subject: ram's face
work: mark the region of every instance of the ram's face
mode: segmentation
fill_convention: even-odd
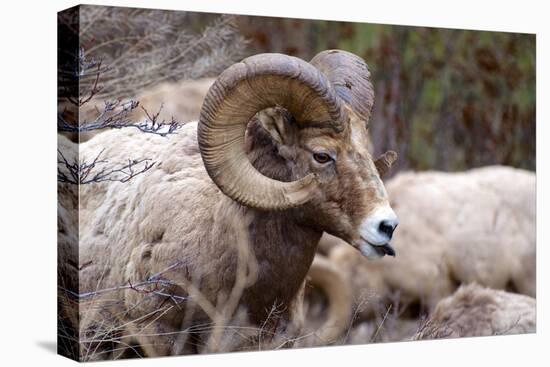
[[[341,238],[360,250],[367,258],[377,258],[387,255],[395,255],[389,243],[393,232],[398,223],[397,217],[389,205],[387,194],[374,161],[368,150],[368,133],[365,122],[357,118],[353,112],[349,110],[350,122],[343,131],[337,132],[329,128],[319,128],[315,127],[299,128],[289,131],[290,126],[305,126],[298,122],[289,124],[279,123],[282,128],[278,130],[279,136],[286,134],[279,142],[279,153],[288,161],[293,169],[293,180],[313,172],[317,178],[316,193],[311,201],[304,206],[307,219],[313,226]]]
[[[308,226],[333,234],[345,240],[371,258],[395,254],[388,243],[397,224],[397,218],[389,206],[387,196],[379,175],[383,166],[389,166],[396,153],[386,155],[374,162],[367,149],[367,131],[365,122],[369,120],[374,100],[374,92],[367,63],[358,56],[342,50],[327,50],[318,54],[309,62],[281,54],[261,54],[250,57],[224,71],[209,90],[202,107],[198,129],[199,146],[205,167],[210,177],[222,192],[242,205],[263,210],[295,210],[297,220],[306,221]],[[274,141],[274,149],[265,141],[262,160],[256,160],[253,167],[244,148],[247,128],[252,116],[257,116],[259,122]],[[273,159],[266,159],[273,154],[278,156]]]

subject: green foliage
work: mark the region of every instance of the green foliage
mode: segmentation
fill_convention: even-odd
[[[377,30],[379,42],[372,45],[362,54],[371,65],[376,91],[384,93],[383,106],[375,111],[375,123],[381,123],[395,135],[393,139],[382,133],[372,137],[381,150],[395,148],[401,155],[401,168],[454,170],[489,164],[504,164],[535,170],[535,100],[535,36],[508,33],[386,26]],[[396,90],[389,93],[379,86],[398,85]],[[389,146],[388,142],[395,142],[396,147]],[[394,115],[387,112],[396,109]],[[377,103],[381,104],[379,92]]]
[[[477,31],[307,20],[240,17],[240,28],[246,37],[251,39],[251,53],[264,52],[282,52],[309,59],[322,50],[330,48],[344,49],[362,56],[370,66],[376,97],[371,133],[377,153],[390,149],[396,150],[400,157],[397,163],[401,169],[429,169],[456,170],[491,164],[502,164],[535,170],[535,100],[535,35],[498,32]]]

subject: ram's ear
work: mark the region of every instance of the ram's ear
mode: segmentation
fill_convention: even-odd
[[[380,176],[383,177],[390,169],[392,165],[397,159],[397,153],[394,151],[390,150],[379,156],[374,162]]]
[[[279,107],[274,107],[272,108],[268,108],[258,112],[257,117],[262,127],[267,131],[274,141],[280,145],[290,145],[294,140],[296,126],[293,122],[293,117],[287,110]]]

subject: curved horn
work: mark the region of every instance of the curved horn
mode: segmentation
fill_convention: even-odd
[[[370,73],[367,65],[363,59],[354,54],[340,50],[327,50],[316,55],[310,62],[313,65],[325,75],[334,88],[339,97],[351,106],[352,110],[363,120],[367,122],[369,121],[374,100],[374,90],[370,78]]]
[[[205,167],[211,178],[225,195],[244,205],[269,210],[290,208],[303,204],[309,200],[316,184],[313,173],[294,182],[282,182],[264,176],[253,167],[246,155],[244,147],[244,138],[247,124],[256,113],[268,107],[280,106],[288,110],[299,123],[314,122],[340,131],[347,117],[340,101],[331,85],[319,71],[308,63],[297,58],[280,54],[261,54],[247,58],[225,70],[209,90],[205,98],[200,114],[198,129],[198,142]]]

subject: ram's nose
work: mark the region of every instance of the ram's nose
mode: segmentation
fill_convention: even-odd
[[[398,219],[395,213],[389,205],[383,205],[372,212],[362,223],[360,227],[360,233],[361,237],[372,245],[384,245],[390,241],[396,228],[399,223]]]
[[[394,231],[398,224],[398,222],[397,217],[389,219],[385,219],[381,221],[378,227],[378,231],[385,235],[390,239],[391,239]]]

